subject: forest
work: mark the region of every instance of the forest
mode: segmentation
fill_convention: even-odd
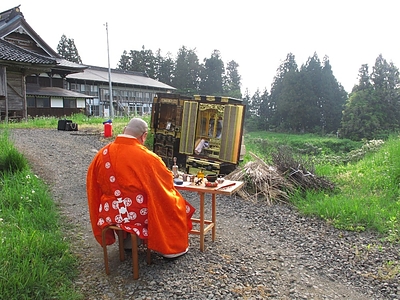
[[[116,69],[141,72],[152,78],[177,88],[177,93],[190,96],[197,94],[232,97],[242,99],[246,107],[245,127],[247,131],[267,131],[293,133],[310,133],[335,136],[355,140],[386,138],[399,129],[400,116],[399,69],[380,55],[376,59],[371,71],[367,64],[360,65],[358,77],[359,81],[353,88],[348,94],[335,77],[327,55],[321,61],[316,53],[309,57],[305,64],[298,66],[294,54],[289,53],[277,69],[270,90],[257,91],[251,96],[247,90],[241,93],[241,77],[239,71],[240,64],[233,60],[226,63],[222,60],[220,51],[214,50],[209,57],[200,61],[195,49],[189,49],[183,45],[174,57],[170,52],[163,56],[160,48],[155,52],[142,46],[141,50],[123,51]],[[71,61],[82,63],[77,50],[72,40],[62,36],[56,51],[63,57]]]

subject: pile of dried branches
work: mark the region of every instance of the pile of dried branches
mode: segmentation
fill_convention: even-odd
[[[326,190],[333,191],[335,188],[334,184],[325,178],[314,174],[315,170],[314,165],[310,162],[299,158],[295,159],[289,148],[281,147],[277,152],[272,154],[273,163],[276,167],[278,172],[295,186],[303,191],[308,190],[313,190],[317,191],[322,190]]]
[[[263,200],[267,202],[267,204],[271,204],[275,201],[286,201],[289,199],[289,195],[293,190],[293,185],[279,174],[276,169],[268,165],[254,154],[250,153],[254,159],[254,161],[247,162],[244,167],[237,169],[225,177],[226,179],[244,182],[244,187],[237,192],[244,199],[254,201]]]
[[[309,189],[316,190],[333,190],[335,185],[322,177],[318,177],[310,172],[300,163],[294,160],[292,156],[285,151],[280,151],[272,156],[276,166],[270,166],[254,154],[250,153],[254,160],[247,163],[242,167],[237,169],[225,177],[230,180],[244,181],[244,187],[237,193],[244,199],[254,201],[262,200],[269,204],[279,201],[288,202],[290,194],[296,190],[300,189],[304,191]]]

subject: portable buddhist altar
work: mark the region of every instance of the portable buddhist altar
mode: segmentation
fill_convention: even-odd
[[[159,93],[154,99],[152,108],[151,129],[154,135],[153,151],[161,157],[170,169],[173,164],[173,158],[177,157],[177,166],[186,173],[196,174],[198,169],[219,174],[228,174],[234,170],[244,155],[244,146],[242,142],[245,107],[241,100],[229,97],[201,96],[188,97],[177,94],[169,94]]]

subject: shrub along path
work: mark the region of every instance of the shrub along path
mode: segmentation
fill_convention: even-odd
[[[15,145],[30,161],[35,172],[48,183],[56,202],[65,218],[65,237],[71,241],[72,250],[79,259],[80,276],[76,280],[76,288],[82,292],[84,299],[259,299],[271,297],[279,299],[400,299],[399,278],[399,247],[380,242],[379,237],[372,233],[357,233],[338,230],[319,220],[301,216],[290,206],[279,204],[269,206],[264,203],[246,201],[237,196],[217,198],[217,240],[213,243],[207,235],[205,252],[200,252],[198,236],[190,236],[191,248],[185,256],[173,261],[168,261],[153,253],[151,265],[145,265],[145,252],[140,253],[140,278],[136,281],[132,280],[131,258],[120,263],[115,245],[111,246],[109,251],[111,275],[107,276],[104,271],[102,248],[94,241],[89,223],[85,186],[86,171],[96,151],[108,142],[99,135],[86,135],[82,132],[74,133],[50,129],[14,129],[12,135]],[[198,195],[183,193],[189,202],[198,208]],[[210,207],[206,206],[206,213],[210,213]]]

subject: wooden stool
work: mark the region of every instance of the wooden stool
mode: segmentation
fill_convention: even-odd
[[[104,258],[105,270],[107,275],[110,273],[109,268],[108,261],[107,246],[105,241],[106,231],[110,229],[116,231],[118,237],[119,249],[120,261],[124,261],[125,259],[123,236],[124,230],[114,225],[106,226],[102,231],[102,245],[104,254]],[[138,249],[138,236],[134,233],[126,233],[131,234],[132,250],[133,277],[134,280],[138,280],[139,276]],[[147,264],[151,264],[151,252],[149,248],[147,248],[146,258]]]

